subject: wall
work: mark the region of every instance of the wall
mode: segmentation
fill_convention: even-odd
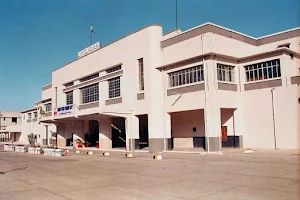
[[[204,111],[202,110],[190,110],[192,111],[187,111],[177,112],[171,113],[171,121],[172,137],[180,137],[178,138],[190,137],[205,136],[204,115]],[[196,132],[193,132],[193,127],[196,127]]]

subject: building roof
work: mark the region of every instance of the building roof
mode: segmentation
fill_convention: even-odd
[[[30,108],[32,109],[25,110],[21,112],[22,114],[27,113],[32,111],[36,111],[38,109],[36,108]]]

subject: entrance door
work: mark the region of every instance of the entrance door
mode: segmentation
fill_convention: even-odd
[[[222,137],[222,141],[227,141],[228,137],[227,136],[227,126],[222,126],[221,129]]]

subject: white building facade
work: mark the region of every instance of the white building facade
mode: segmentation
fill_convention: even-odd
[[[37,105],[37,109],[41,116],[36,122],[52,125],[57,128],[51,136],[59,147],[72,146],[78,147],[79,139],[85,146],[92,147],[97,146],[101,149],[124,148],[128,150],[143,149],[153,152],[176,149],[202,148],[208,151],[219,151],[227,147],[236,148],[299,149],[299,101],[300,27],[260,38],[255,38],[211,23],[207,23],[183,32],[179,29],[163,35],[162,27],[158,25],[148,26],[101,48],[100,43],[85,51],[80,53],[78,58],[52,72],[52,83],[42,88],[42,99]]]

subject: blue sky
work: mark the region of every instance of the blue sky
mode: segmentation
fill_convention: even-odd
[[[31,108],[35,102],[41,99],[41,87],[51,82],[51,72],[57,68],[75,59],[78,52],[89,45],[89,27],[92,22],[95,32],[94,41],[101,41],[103,46],[125,35],[150,24],[161,24],[165,33],[175,28],[175,0],[0,0],[0,110],[11,111],[19,111]],[[299,12],[300,0],[178,0],[178,18],[179,28],[185,30],[209,21],[255,37],[263,36],[269,34],[300,26],[300,17]]]

